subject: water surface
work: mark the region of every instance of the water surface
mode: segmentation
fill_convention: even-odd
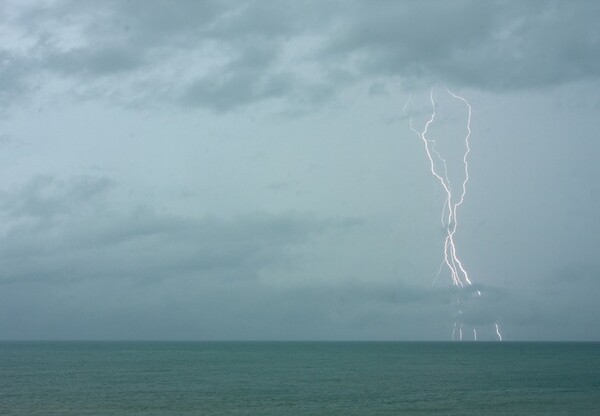
[[[412,343],[380,342],[0,342],[0,414],[9,415],[360,415],[600,415],[600,343],[454,343],[434,342]]]

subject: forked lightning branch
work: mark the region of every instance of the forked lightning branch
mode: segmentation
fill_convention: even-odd
[[[436,281],[444,266],[449,270],[453,285],[460,289],[457,293],[456,302],[458,306],[457,321],[453,324],[452,339],[463,340],[463,328],[461,303],[463,302],[462,289],[468,286],[472,286],[472,281],[463,263],[459,257],[455,241],[455,235],[458,228],[458,209],[464,203],[469,177],[469,169],[468,158],[470,151],[471,124],[472,108],[469,102],[464,98],[455,94],[446,87],[445,92],[465,105],[467,111],[466,124],[466,134],[464,138],[464,150],[462,160],[464,176],[460,188],[460,193],[455,194],[449,178],[446,160],[436,149],[436,140],[430,137],[430,128],[436,117],[436,102],[434,96],[434,88],[430,92],[431,113],[422,130],[418,130],[414,127],[412,117],[409,117],[409,126],[413,133],[422,141],[429,164],[431,174],[440,184],[444,192],[445,198],[441,216],[441,222],[445,232],[443,258],[436,279]],[[501,342],[502,336],[497,321],[494,325],[496,335]],[[473,340],[477,340],[477,330],[472,327]],[[411,101],[410,97],[403,109],[405,114]],[[477,295],[481,297],[481,292],[476,290]]]

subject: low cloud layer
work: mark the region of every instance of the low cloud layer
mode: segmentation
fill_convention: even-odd
[[[274,215],[257,213],[231,219],[213,217],[187,218],[157,213],[148,207],[138,206],[122,211],[116,211],[106,204],[106,195],[114,184],[108,178],[86,176],[63,180],[48,176],[39,176],[32,179],[22,187],[2,196],[1,208],[4,222],[0,258],[3,265],[0,282],[5,284],[27,280],[53,281],[57,282],[84,279],[134,279],[140,281],[177,278],[183,276],[205,279],[255,279],[261,270],[289,261],[286,251],[292,246],[305,243],[313,236],[335,228],[351,226],[351,222],[320,219],[306,215]]]

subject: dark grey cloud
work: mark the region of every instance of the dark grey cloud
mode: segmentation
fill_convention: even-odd
[[[47,68],[66,74],[76,74],[84,76],[89,76],[100,77],[104,75],[115,75],[136,69],[143,65],[144,61],[143,57],[134,50],[123,45],[105,45],[101,48],[77,50],[49,56],[47,64]]]
[[[84,175],[72,178],[67,181],[61,181],[50,175],[37,175],[31,179],[22,187],[10,193],[1,193],[0,208],[4,214],[13,219],[29,219],[38,222],[46,222],[54,220],[58,216],[67,216],[75,213],[82,208],[82,205],[87,204],[97,196],[102,194],[114,184],[107,178],[101,178]]]
[[[219,71],[191,82],[181,96],[181,102],[187,105],[207,107],[220,111],[225,111],[254,102],[285,95],[292,91],[294,87],[293,74],[269,70],[272,63],[276,58],[276,46],[267,44],[258,49],[253,45],[248,45],[240,55],[228,63]]]
[[[586,79],[596,79],[600,73],[600,60],[595,52],[600,45],[600,30],[595,22],[600,12],[600,4],[592,1],[559,2],[555,1],[535,2],[494,1],[490,2],[467,1],[451,2],[436,1],[418,2],[394,2],[383,1],[374,3],[356,3],[322,53],[324,60],[336,55],[341,62],[358,62],[352,68],[361,76],[376,74],[399,76],[417,81],[422,79],[437,80],[470,87],[497,90],[527,89]]]
[[[189,106],[225,111],[247,104],[275,97],[310,96],[305,90],[311,88],[310,84],[298,82],[292,71],[276,69],[286,42],[313,27],[322,19],[319,11],[328,7],[313,8],[308,4],[301,6],[283,2],[250,2],[242,4],[228,1],[185,1],[175,4],[159,1],[107,2],[100,5],[94,2],[63,1],[49,7],[40,7],[24,11],[19,21],[22,26],[31,26],[38,39],[35,47],[36,59],[28,59],[29,69],[20,74],[21,80],[28,80],[31,72],[44,71],[75,79],[79,88],[101,82],[106,96],[116,97],[130,103],[133,95],[141,100],[157,99]],[[64,48],[65,28],[77,33],[77,46]],[[194,71],[193,66],[206,63],[210,68],[209,72]],[[205,55],[208,51],[220,58],[214,63]],[[105,82],[112,77],[114,83]],[[196,60],[189,58],[199,54]]]
[[[431,334],[421,332],[421,326],[443,316],[444,309],[437,305],[438,291],[432,290],[431,301],[426,303],[427,309],[414,302],[400,303],[392,301],[396,292],[411,292],[415,288],[385,284],[362,285],[351,282],[341,282],[337,285],[315,284],[292,288],[267,286],[244,280],[214,282],[183,277],[175,284],[171,281],[155,281],[140,286],[130,279],[115,279],[110,286],[99,284],[97,280],[77,281],[59,288],[48,282],[24,282],[2,287],[0,311],[6,319],[0,320],[1,338],[88,339],[294,339],[396,339],[400,336],[431,338]]]
[[[184,275],[205,278],[245,279],[257,277],[258,271],[287,261],[287,248],[307,242],[311,237],[335,228],[352,226],[353,222],[321,219],[308,215],[292,214],[287,215],[251,214],[227,220],[216,217],[188,218],[156,213],[149,207],[141,206],[119,212],[104,203],[104,198],[115,184],[105,177],[82,176],[63,181],[51,176],[38,176],[13,192],[1,195],[1,208],[5,225],[0,252],[0,258],[4,265],[0,278],[3,283],[31,280],[55,281],[97,278],[103,279],[132,278],[140,280],[174,278]]]
[[[11,108],[15,102],[22,98],[35,89],[34,81],[36,77],[31,74],[31,64],[28,59],[11,52],[0,49],[0,109]]]
[[[239,2],[223,1],[184,1],[175,3],[159,1],[95,2],[65,0],[54,4],[27,8],[13,21],[37,40],[27,52],[0,51],[2,77],[0,95],[5,104],[35,84],[33,77],[43,71],[75,79],[79,88],[101,82],[105,95],[126,102],[155,100],[224,111],[274,98],[315,103],[332,97],[346,85],[365,81],[380,82],[382,77],[401,78],[405,84],[436,81],[488,90],[515,90],[535,88],[582,80],[596,80],[600,72],[600,60],[595,52],[599,47],[600,31],[595,23],[600,13],[600,5],[593,1],[558,2],[472,1],[446,2],[442,1],[312,2],[264,1]]]
[[[367,339],[371,337],[395,339],[399,336],[433,337],[419,331],[433,320],[443,317],[452,295],[445,289],[416,287],[400,283],[378,282],[360,282],[355,280],[298,282],[292,285],[264,284],[258,279],[228,277],[224,270],[199,268],[193,273],[169,274],[170,278],[139,277],[139,273],[147,273],[149,267],[140,266],[134,271],[116,273],[108,268],[97,270],[102,273],[113,272],[112,279],[99,274],[91,278],[48,278],[48,272],[40,278],[18,279],[1,285],[0,304],[2,337],[16,338],[145,339]],[[130,246],[120,246],[130,256],[144,261]],[[258,233],[266,227],[251,225],[245,224]],[[92,259],[87,259],[90,268],[98,269]],[[239,237],[245,233],[233,232]],[[164,258],[164,254],[152,253]]]
[[[0,287],[2,337],[25,338],[164,338],[231,338],[282,337],[292,339],[330,335],[326,329],[341,324],[340,337],[350,325],[368,329],[368,321],[379,311],[384,311],[388,323],[398,312],[398,305],[434,304],[438,301],[447,302],[449,293],[386,283],[373,285],[354,281],[301,283],[300,287],[289,286],[288,275],[303,258],[294,252],[319,236],[351,229],[363,223],[356,219],[324,219],[306,214],[247,214],[228,219],[211,216],[192,218],[156,212],[147,206],[116,208],[113,194],[119,186],[107,177],[86,175],[64,179],[49,175],[35,177],[12,191],[0,195],[3,230],[0,236]],[[260,278],[266,270],[283,284],[262,285]],[[323,329],[310,334],[315,325]],[[193,332],[199,326],[203,332]]]
[[[87,175],[63,179],[47,175],[34,177],[24,185],[0,196],[3,230],[0,240],[0,287],[1,328],[4,336],[19,338],[76,338],[283,339],[438,339],[451,335],[447,324],[454,320],[479,329],[480,339],[494,339],[493,323],[499,321],[509,339],[547,339],[549,333],[567,333],[574,339],[582,339],[581,325],[593,325],[594,317],[586,316],[596,302],[599,271],[596,266],[574,265],[557,270],[555,274],[531,284],[506,288],[477,285],[462,292],[461,315],[456,315],[455,294],[449,283],[432,286],[428,280],[417,285],[405,281],[402,275],[384,276],[369,266],[366,278],[348,277],[328,279],[328,267],[318,269],[319,279],[309,279],[304,269],[302,280],[288,276],[303,268],[302,248],[329,234],[336,234],[365,226],[364,222],[354,219],[321,219],[312,215],[255,213],[227,219],[212,216],[193,218],[156,212],[147,206],[128,207],[118,210],[111,195],[119,186],[107,177]],[[282,283],[263,283],[264,272]],[[476,288],[484,293],[476,297]]]

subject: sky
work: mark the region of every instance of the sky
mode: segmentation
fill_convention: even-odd
[[[451,340],[454,322],[462,323],[467,340],[475,328],[480,340],[497,340],[494,324],[499,323],[504,340],[600,340],[600,184],[600,52],[600,3],[593,1],[395,1],[189,0],[169,1],[5,0],[0,7],[0,339],[217,340]],[[447,93],[446,88],[468,100],[472,109],[467,195],[458,213],[457,252],[481,296],[454,287],[447,267],[436,277],[443,257],[445,230],[440,221],[444,200],[443,190],[432,175],[423,143],[409,125],[421,130],[431,114],[430,91],[436,101],[436,118],[429,131],[445,161],[454,190],[461,187],[467,125],[467,106]]]

